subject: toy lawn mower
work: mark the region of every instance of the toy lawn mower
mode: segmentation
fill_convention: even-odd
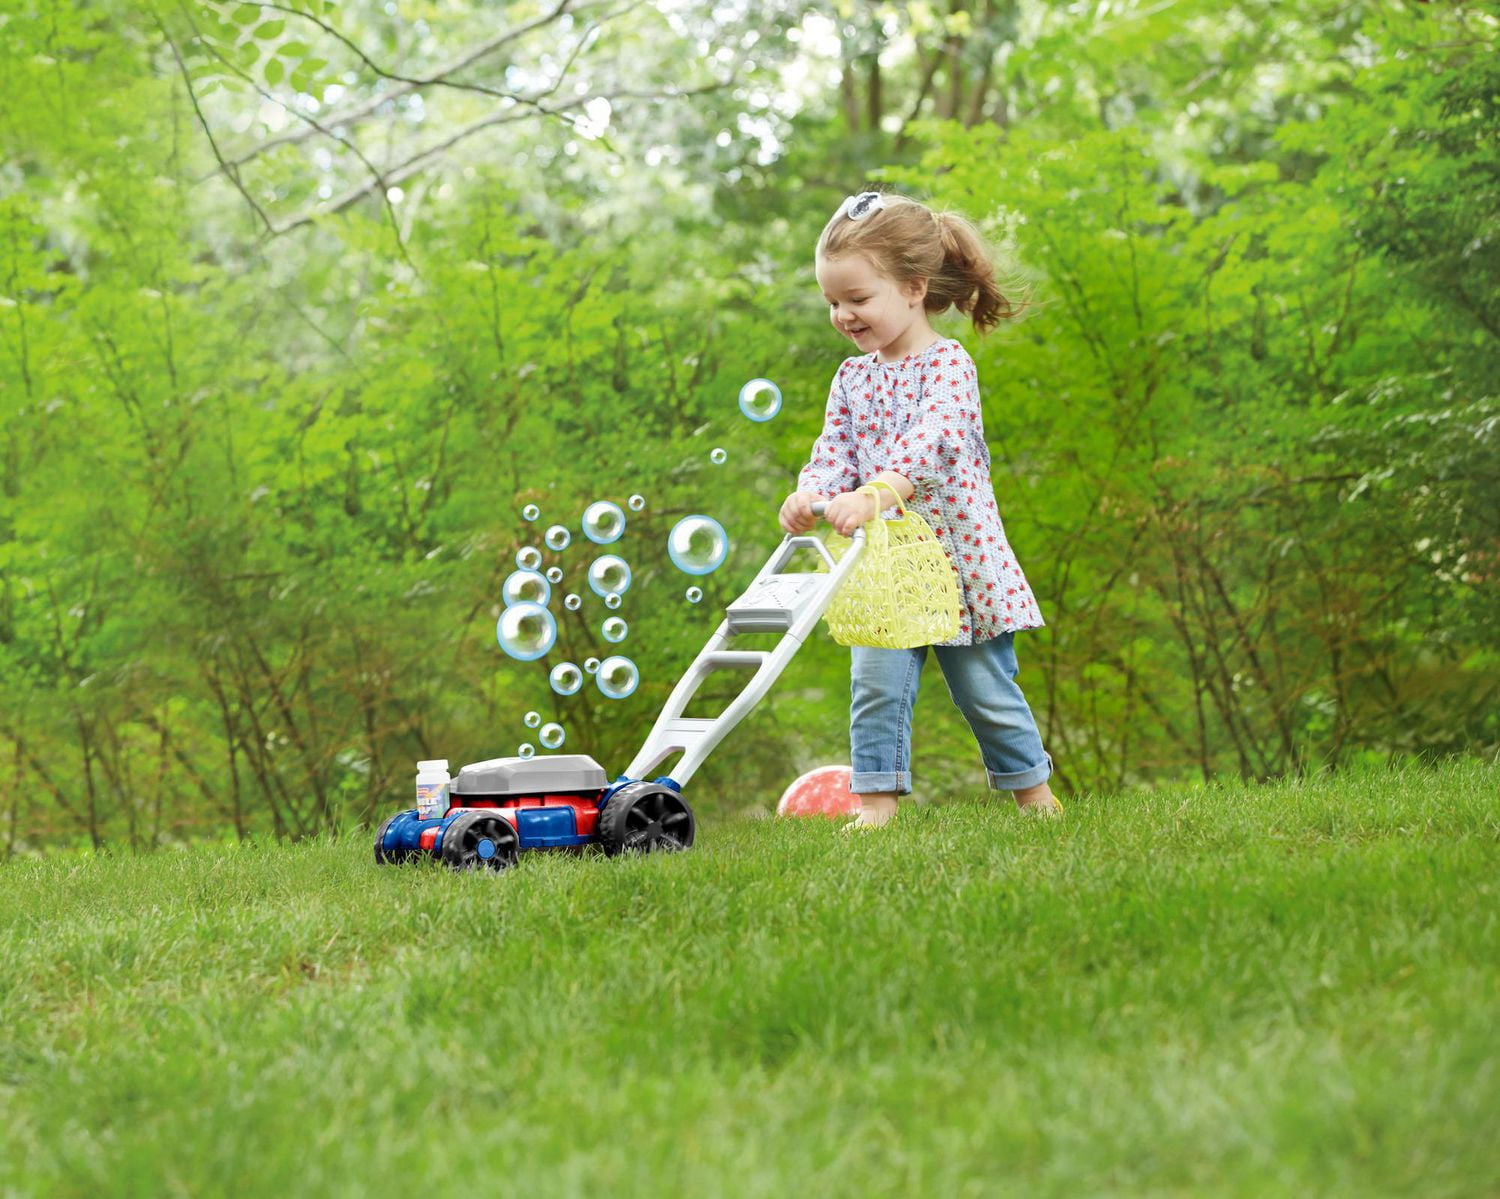
[[[399,812],[381,823],[374,842],[375,862],[386,865],[431,857],[455,869],[506,869],[531,850],[575,850],[596,844],[608,855],[681,850],[693,845],[697,823],[681,790],[713,749],[764,696],[821,617],[864,549],[865,530],[857,529],[848,550],[836,561],[818,537],[787,535],[744,593],[726,608],[724,620],[675,687],[647,739],[625,771],[611,782],[595,759],[581,754],[497,758],[464,765],[449,785],[446,810],[424,817],[417,808]],[[686,719],[681,713],[707,676],[719,669],[754,670],[748,684],[720,715],[712,719]],[[781,573],[782,566],[801,547],[815,548],[829,568],[825,573]],[[724,648],[736,634],[782,632],[774,651],[737,651]],[[681,752],[672,776],[646,777],[672,754]],[[812,504],[813,514],[822,516],[826,503]]]

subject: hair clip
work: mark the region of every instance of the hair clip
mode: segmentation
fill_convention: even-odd
[[[852,220],[858,221],[886,207],[884,198],[880,192],[869,191],[850,196],[845,201],[840,211]]]

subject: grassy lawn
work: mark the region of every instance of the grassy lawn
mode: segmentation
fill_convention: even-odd
[[[1062,821],[1030,820],[982,799],[907,810],[894,827],[848,839],[823,822],[746,821],[708,826],[691,854],[637,860],[532,856],[507,874],[457,876],[435,868],[376,868],[367,837],[293,845],[207,846],[139,858],[63,855],[0,867],[0,1195],[789,1195],[1389,1194],[1470,1196],[1500,1193],[1500,767],[1472,763],[1250,788],[1237,785],[1074,800]]]

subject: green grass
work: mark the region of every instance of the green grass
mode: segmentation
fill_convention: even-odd
[[[208,846],[135,858],[59,855],[0,868],[0,1195],[794,1195],[1391,1194],[1472,1196],[1500,1192],[1500,926],[1496,919],[1500,768],[1474,762],[1255,788],[1226,786],[1074,800],[1062,821],[1029,820],[986,800],[910,809],[896,826],[849,840],[822,822],[740,822],[707,827],[692,854],[633,860],[533,856],[504,876],[374,867],[366,838],[296,845]]]

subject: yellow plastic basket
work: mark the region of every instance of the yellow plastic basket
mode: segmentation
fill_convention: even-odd
[[[960,627],[960,602],[957,576],[941,542],[921,515],[907,510],[893,487],[883,481],[858,488],[858,493],[867,493],[877,500],[877,515],[863,526],[867,543],[859,560],[824,612],[831,636],[838,644],[888,648],[910,648],[944,642],[956,637]],[[878,514],[880,485],[896,494],[900,517],[889,520]],[[836,562],[851,545],[851,540],[831,531],[825,543]]]

